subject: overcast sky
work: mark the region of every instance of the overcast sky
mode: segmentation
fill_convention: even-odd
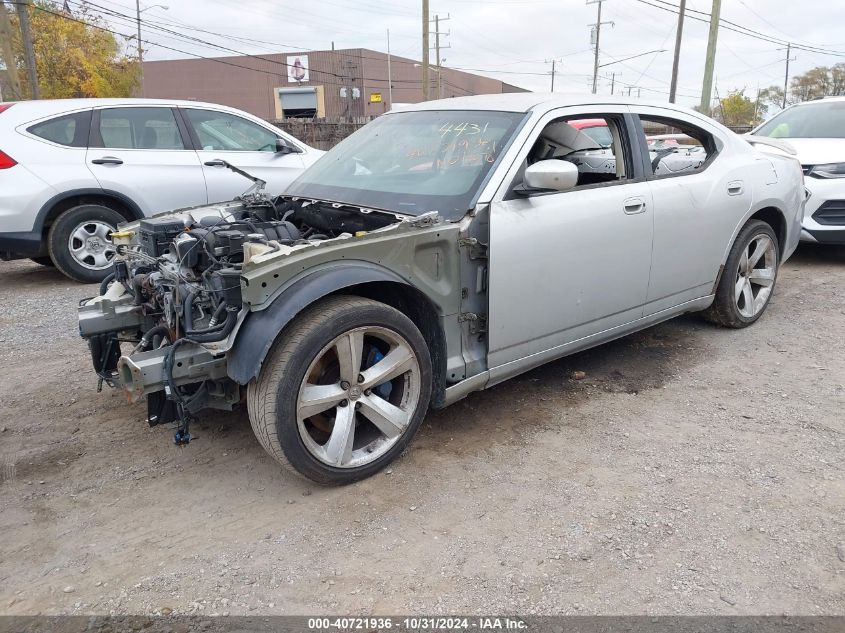
[[[156,0],[142,0],[144,20],[151,21],[142,38],[149,42],[149,60],[189,56],[155,46],[155,42],[205,56],[222,56],[226,52],[155,30],[156,24],[236,50],[253,54],[308,49],[363,47],[385,51],[386,31],[390,28],[392,53],[417,58],[421,55],[421,0],[310,0],[306,2],[283,0],[160,0],[169,10],[154,7]],[[596,20],[596,5],[582,0],[430,0],[430,13],[452,17],[440,26],[451,35],[443,37],[445,66],[468,69],[534,90],[549,91],[551,66],[544,61],[553,58],[563,61],[557,67],[555,92],[584,93],[590,90],[593,59],[590,47],[590,24]],[[610,73],[616,72],[617,89],[631,85],[641,88],[643,98],[667,99],[677,15],[636,0],[604,0],[602,12],[602,27],[600,64],[605,64],[652,50],[666,49],[603,67],[598,92],[610,94]],[[832,0],[723,0],[722,18],[772,37],[835,51],[839,56],[794,50],[791,75],[816,66],[845,62],[845,1]],[[778,45],[720,28],[715,80],[720,96],[737,87],[753,98],[758,87],[783,84],[786,52]],[[688,13],[682,46],[678,102],[692,106],[699,102],[708,24],[691,18],[698,14]],[[133,0],[92,0],[97,5],[135,16]],[[687,9],[710,12],[711,0],[687,0]],[[135,27],[116,17],[109,18],[115,30],[133,33]],[[188,29],[186,25],[227,35],[228,39]],[[660,0],[645,0],[651,4],[661,5]]]

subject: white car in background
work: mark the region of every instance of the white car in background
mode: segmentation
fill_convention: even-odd
[[[830,97],[789,106],[750,133],[754,135],[783,139],[796,151],[805,175],[805,186],[809,192],[802,223],[801,240],[809,242],[845,245],[845,97]]]
[[[46,265],[54,265],[67,276],[82,282],[100,282],[108,273],[115,253],[109,236],[119,223],[170,210],[234,199],[249,186],[249,182],[226,167],[227,162],[266,182],[268,193],[278,194],[324,152],[308,146],[266,122],[243,111],[219,105],[188,101],[141,99],[76,99],[0,103],[0,259],[29,258]]]

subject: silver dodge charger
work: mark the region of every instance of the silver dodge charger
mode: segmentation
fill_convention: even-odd
[[[693,311],[725,327],[743,328],[759,320],[771,298],[779,268],[797,246],[805,194],[800,164],[778,141],[741,138],[705,116],[678,106],[603,98],[575,99],[527,93],[450,99],[421,104],[377,118],[319,159],[281,197],[264,195],[260,180],[234,202],[172,212],[123,225],[112,236],[117,254],[114,269],[97,296],[80,304],[79,325],[101,383],[122,389],[132,401],[146,397],[149,425],[174,424],[177,444],[191,441],[190,424],[204,408],[230,410],[245,402],[256,437],[274,460],[319,483],[346,483],[370,476],[397,457],[410,442],[429,408],[440,408],[541,364]],[[583,131],[585,119],[606,129],[601,143]]]

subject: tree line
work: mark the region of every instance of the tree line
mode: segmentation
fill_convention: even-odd
[[[112,33],[99,27],[106,27],[103,21],[82,4],[82,8],[72,14],[45,0],[35,0],[29,10],[39,89],[42,98],[121,97],[131,96],[138,85],[140,73],[136,55],[127,54],[125,43],[120,42]],[[17,12],[10,11],[7,4],[0,0],[0,37],[6,36],[12,44],[0,47],[0,86],[5,101],[31,98],[19,21]]]
[[[745,94],[745,89],[736,89],[731,91],[723,98],[719,99],[717,105],[711,114],[725,125],[738,127],[754,125],[762,121],[782,107],[784,100],[784,91],[782,87],[773,85],[760,90],[758,95],[752,98]],[[845,63],[840,63],[830,67],[820,66],[791,78],[785,101],[789,105],[828,96],[845,95]]]

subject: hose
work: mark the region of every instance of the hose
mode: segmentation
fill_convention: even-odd
[[[201,330],[196,333],[185,332],[191,342],[202,343],[215,342],[223,340],[230,334],[237,322],[238,313],[236,309],[228,310],[226,320],[220,325],[214,327],[213,331],[205,330]]]
[[[179,403],[183,402],[183,397],[177,388],[173,376],[172,369],[176,351],[182,345],[187,342],[185,339],[177,339],[170,347],[164,358],[162,366],[162,373],[169,391],[169,397]]]
[[[99,289],[99,296],[105,295],[108,289],[109,285],[115,278],[116,273],[112,272],[104,278],[101,282]]]
[[[143,351],[150,345],[155,336],[160,335],[169,338],[170,334],[169,329],[163,325],[159,325],[151,328],[143,335],[137,346],[133,349],[132,354]]]
[[[220,318],[225,310],[227,304],[223,301],[221,301],[209,321],[209,329],[214,327],[218,325],[220,321]]]
[[[185,334],[192,342],[214,342],[219,341],[227,337],[234,327],[237,320],[237,310],[229,310],[226,318],[224,322],[204,329],[195,330],[193,322],[193,302],[198,292],[195,290],[188,293],[183,304],[183,317],[185,329]],[[221,316],[222,309],[226,309],[226,302],[221,302],[211,319]]]
[[[193,302],[198,292],[197,290],[189,290],[185,297],[182,305],[183,309],[183,318],[185,330],[186,332],[194,329],[193,322]]]

